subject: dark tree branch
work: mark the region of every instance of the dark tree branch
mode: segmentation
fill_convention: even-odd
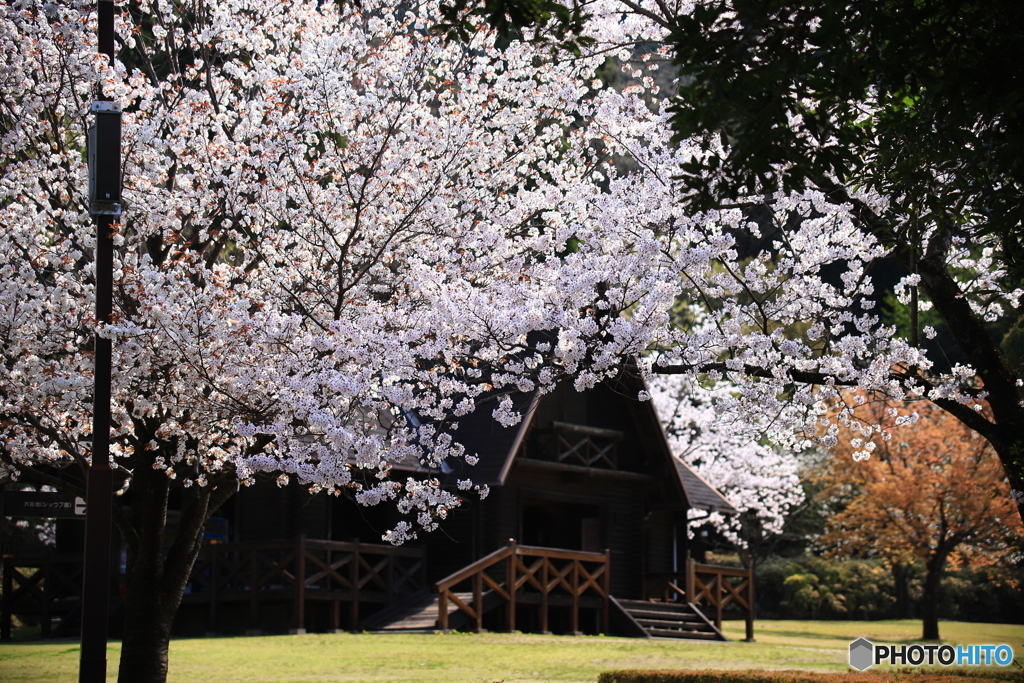
[[[751,377],[776,378],[776,374],[769,369],[746,364],[739,370],[730,368],[723,362],[697,365],[687,364],[664,365],[656,364],[652,367],[652,373],[665,375],[686,374],[694,372],[703,373],[714,372],[743,374]],[[810,371],[787,370],[786,374],[794,382],[816,385],[857,386],[858,382],[854,380],[840,378],[826,373]]]

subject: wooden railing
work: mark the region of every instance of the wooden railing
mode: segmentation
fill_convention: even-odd
[[[686,562],[687,572],[648,574],[644,598],[672,602],[689,602],[699,607],[715,610],[714,619],[716,627],[721,629],[723,610],[731,605],[745,612],[747,641],[753,641],[754,601],[754,588],[753,575],[750,569],[718,565],[698,564],[691,559]]]
[[[449,604],[454,604],[460,612],[467,616],[478,633],[483,627],[483,617],[489,603],[504,604],[508,631],[516,630],[516,604],[539,604],[541,632],[548,631],[550,606],[566,606],[570,608],[572,632],[579,633],[579,609],[591,607],[601,610],[602,632],[608,632],[608,606],[610,569],[608,550],[598,553],[519,545],[512,539],[509,544],[440,581],[434,586],[438,594],[438,628],[448,630]],[[466,587],[470,596],[468,602],[459,596],[458,586]]]
[[[535,436],[546,444],[555,462],[590,467],[599,467],[617,470],[617,443],[625,437],[622,431],[553,421],[550,426],[536,430]]]
[[[35,558],[27,558],[8,556],[3,557],[3,595],[0,610],[0,640],[9,641],[11,637],[12,615],[17,614],[38,616],[40,623],[42,637],[50,636],[52,618],[65,616],[79,606],[82,586],[82,559],[80,555],[57,555]]]
[[[209,630],[218,631],[219,607],[225,602],[246,600],[249,604],[249,622],[255,626],[261,601],[275,598],[290,601],[292,605],[292,631],[305,631],[307,601],[330,601],[332,628],[339,629],[341,604],[347,603],[350,627],[354,629],[359,620],[360,603],[388,604],[425,586],[424,558],[422,549],[400,548],[385,545],[310,539],[300,535],[296,540],[204,545],[194,566],[184,603],[209,603]]]

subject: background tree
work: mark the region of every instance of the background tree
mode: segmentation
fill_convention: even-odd
[[[1010,500],[998,493],[1005,486],[1003,473],[988,441],[930,403],[914,406],[924,414],[915,429],[897,431],[891,439],[881,441],[866,461],[859,456],[864,440],[858,431],[845,431],[819,476],[823,489],[818,499],[838,511],[827,519],[826,532],[818,541],[834,556],[869,556],[881,559],[892,568],[921,562],[925,569],[920,608],[923,621],[923,639],[939,639],[938,612],[942,598],[941,581],[947,565],[980,566],[1020,560],[1024,530]],[[868,404],[863,409],[874,413],[869,419],[885,424],[895,419],[882,405]]]
[[[565,45],[567,33],[590,20],[615,24],[625,43],[673,59],[681,74],[669,114],[659,120],[689,152],[662,179],[673,186],[672,199],[693,215],[741,210],[731,232],[735,243],[749,229],[745,221],[774,214],[780,232],[798,221],[841,212],[860,236],[864,249],[879,247],[855,277],[871,283],[885,258],[895,259],[903,272],[911,323],[908,342],[915,350],[934,331],[917,320],[920,307],[933,307],[946,324],[962,365],[950,381],[926,357],[887,365],[888,379],[873,386],[852,377],[869,369],[870,359],[859,359],[847,374],[821,364],[799,368],[779,360],[745,364],[746,375],[778,379],[780,392],[793,383],[832,388],[852,383],[881,395],[906,394],[934,401],[990,441],[1002,463],[1024,520],[1024,399],[1021,389],[1020,341],[1024,165],[1019,156],[1024,126],[1018,114],[1024,93],[1024,7],[1012,0],[988,3],[969,0],[806,2],[743,0],[705,0],[678,6],[654,0],[608,0],[555,12],[548,3],[496,0],[483,3],[452,1],[438,29],[456,37],[460,21],[481,14],[508,34],[543,43],[553,34]],[[670,356],[661,362],[662,372],[722,371],[725,354],[697,363]],[[780,200],[799,194],[814,208],[779,212]],[[753,309],[749,326],[785,327],[787,315],[776,321]],[[853,271],[841,256],[828,259],[832,280]],[[633,46],[619,55],[639,77],[644,69]],[[758,250],[769,263],[790,258],[769,242]],[[989,399],[990,413],[974,411],[975,399]],[[751,288],[744,297],[768,294]],[[965,274],[964,256],[972,262]]]
[[[660,416],[674,454],[692,467],[737,507],[738,516],[692,510],[689,525],[690,532],[704,528],[714,528],[736,546],[745,565],[755,568],[770,555],[786,521],[804,503],[804,494],[798,474],[799,463],[792,457],[757,441],[758,430],[716,413],[715,402],[731,389],[728,385],[710,388],[685,383],[677,376],[654,377],[650,393]]]

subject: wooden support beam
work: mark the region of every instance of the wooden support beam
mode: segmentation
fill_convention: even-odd
[[[602,633],[608,635],[610,628],[610,570],[611,566],[610,561],[610,549],[604,549],[605,560],[604,571],[602,576],[603,598],[602,621]]]
[[[292,632],[296,634],[302,634],[306,633],[305,624],[306,552],[306,541],[305,534],[300,534],[296,542],[295,554],[296,562],[294,591],[295,589],[294,626]]]
[[[754,573],[752,567],[748,567],[747,590],[747,599],[746,636],[745,640],[748,642],[754,642],[754,631],[753,627],[755,615],[754,582]]]
[[[580,563],[577,561],[572,561],[572,580],[571,584],[572,588],[572,623],[571,628],[573,635],[580,635],[579,622],[579,581]]]
[[[599,437],[615,440],[621,440],[625,438],[624,431],[616,430],[556,421],[552,421],[549,430],[557,432],[567,432]]]
[[[631,480],[647,483],[652,483],[656,481],[655,477],[644,473],[599,468],[540,460],[529,458],[517,457],[514,461],[515,466],[536,471],[544,471],[577,474],[600,478]]]

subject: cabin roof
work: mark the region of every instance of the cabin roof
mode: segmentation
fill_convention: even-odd
[[[476,484],[492,486],[504,484],[513,458],[529,426],[534,408],[540,397],[535,393],[516,393],[511,396],[514,410],[524,417],[516,426],[504,427],[491,416],[496,403],[484,404],[472,413],[460,419],[458,428],[451,433],[455,441],[464,446],[466,455],[478,457],[477,465],[469,466],[462,460],[448,464],[453,470],[447,474],[444,484],[456,485],[456,480],[469,478]]]
[[[443,483],[453,486],[460,480],[469,479],[478,485],[499,486],[504,485],[515,457],[532,424],[538,403],[542,398],[537,392],[512,394],[513,408],[522,415],[521,422],[510,427],[503,426],[492,417],[493,404],[485,404],[460,420],[458,429],[453,432],[454,439],[465,447],[466,455],[475,456],[479,459],[476,465],[470,466],[461,460],[454,463],[446,463],[451,469]],[[630,408],[636,412],[642,429],[647,432],[643,440],[652,445],[658,457],[671,459],[672,467],[668,470],[676,473],[678,486],[690,507],[728,514],[737,514],[737,510],[725,497],[682,460],[672,455],[665,433],[651,401],[642,402],[633,400]],[[637,392],[643,385],[642,380],[635,378]]]
[[[738,514],[738,510],[716,489],[680,458],[673,456],[675,468],[686,494],[690,507],[728,514]]]

